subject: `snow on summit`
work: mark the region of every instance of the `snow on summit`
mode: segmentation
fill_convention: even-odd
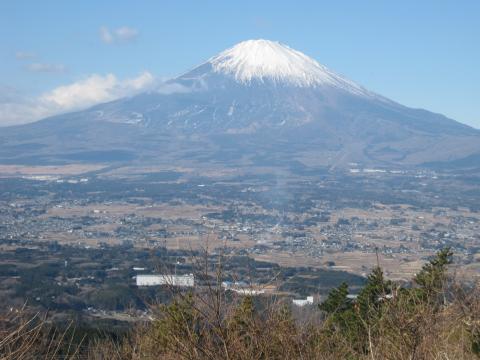
[[[340,76],[306,55],[278,42],[266,40],[249,40],[240,43],[211,58],[208,62],[212,65],[214,72],[233,76],[236,81],[247,84],[255,80],[263,82],[269,80],[278,83],[291,85],[299,87],[332,86],[359,94],[366,95],[370,93],[358,85]]]

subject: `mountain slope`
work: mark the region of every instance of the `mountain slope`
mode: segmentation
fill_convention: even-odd
[[[456,161],[466,158],[475,158],[480,152],[480,132],[441,115],[422,110],[408,108],[367,90],[330,70],[303,54],[279,43],[263,40],[249,40],[241,43],[211,58],[207,62],[168,82],[158,90],[100,105],[84,111],[58,116],[32,124],[4,129],[0,138],[0,163],[95,161],[163,161],[180,160],[202,162],[219,161],[232,166],[241,160],[242,164],[276,164],[283,161],[297,160],[307,165],[342,166],[352,162],[368,165],[397,166]]]

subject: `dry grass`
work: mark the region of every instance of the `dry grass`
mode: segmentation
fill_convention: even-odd
[[[431,302],[415,291],[397,287],[393,298],[383,302],[379,316],[373,321],[354,324],[353,332],[334,325],[316,306],[303,312],[301,321],[293,316],[288,305],[280,299],[243,297],[225,292],[221,287],[222,273],[221,259],[213,268],[206,260],[196,262],[205,277],[210,276],[212,285],[188,293],[178,292],[172,304],[153,306],[154,320],[137,328],[125,341],[116,344],[109,341],[97,343],[93,351],[97,359],[228,359],[232,360],[253,359],[360,359],[423,360],[478,359],[480,352],[480,287],[474,286],[468,287],[464,284],[449,280]]]
[[[195,259],[197,273],[210,281],[206,285],[187,292],[170,287],[174,300],[170,305],[158,304],[152,306],[152,321],[137,325],[128,336],[116,340],[106,339],[93,341],[80,353],[67,335],[68,329],[62,333],[52,332],[38,315],[28,318],[11,313],[1,319],[0,359],[50,359],[65,358],[76,359],[85,358],[98,360],[115,359],[121,360],[132,359],[239,360],[288,359],[321,360],[325,359],[398,360],[429,360],[478,359],[480,352],[480,287],[458,282],[447,277],[440,291],[426,300],[425,293],[394,286],[393,298],[384,301],[376,310],[374,319],[363,319],[359,308],[353,307],[360,320],[347,330],[316,307],[304,310],[300,319],[293,316],[288,305],[284,300],[273,297],[258,297],[242,296],[225,291],[221,286],[223,278],[223,257],[220,256],[216,264],[209,263],[207,250],[204,258]]]
[[[78,359],[80,356],[79,352],[80,344],[73,344],[74,331],[71,323],[61,332],[51,326],[46,320],[45,316],[38,313],[34,314],[28,314],[24,308],[20,309],[12,309],[0,315],[0,360],[19,360],[42,359],[46,360],[63,359]]]
[[[365,335],[368,340],[368,352],[359,351],[350,340],[338,332],[328,332],[324,326],[306,323],[300,324],[296,323],[287,309],[279,303],[272,303],[260,310],[246,298],[233,304],[218,307],[219,303],[209,297],[210,304],[201,297],[179,297],[174,306],[158,308],[155,321],[137,329],[130,338],[121,343],[99,342],[91,349],[89,357],[93,359],[253,359],[360,359],[422,360],[479,359],[472,349],[474,337],[479,337],[479,297],[469,294],[467,299],[457,299],[437,314],[426,308],[413,315],[392,302],[377,329],[367,328]]]

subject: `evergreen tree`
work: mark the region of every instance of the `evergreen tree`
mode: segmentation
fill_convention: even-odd
[[[255,321],[256,313],[254,304],[252,296],[245,296],[235,310],[233,317],[229,325],[229,329],[239,341],[243,342],[245,346],[250,346],[253,341],[252,337],[254,336],[255,332]]]
[[[390,280],[385,280],[383,272],[381,268],[376,266],[369,275],[366,283],[359,295],[356,301],[360,315],[365,321],[369,322],[372,317],[376,317],[378,315],[382,302],[386,300],[386,296],[391,294],[392,284]]]
[[[160,309],[162,316],[155,320],[154,325],[154,337],[156,342],[162,349],[176,351],[181,351],[193,356],[197,352],[197,347],[202,340],[199,331],[199,315],[194,306],[194,296],[190,293],[185,296],[175,300],[169,305],[162,305]]]
[[[347,296],[349,292],[347,283],[343,282],[338,288],[335,288],[330,291],[326,300],[318,305],[320,310],[324,311],[328,314],[333,314],[342,312],[350,308],[352,304],[350,300]]]
[[[425,264],[420,272],[415,276],[414,281],[422,289],[426,292],[426,295],[431,295],[438,292],[442,289],[444,282],[446,278],[446,274],[447,266],[452,263],[453,252],[451,251],[450,247],[447,247],[438,252],[435,257],[429,263]]]

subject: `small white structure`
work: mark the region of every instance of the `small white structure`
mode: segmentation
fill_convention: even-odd
[[[252,285],[249,286],[248,284],[242,281],[231,282],[229,281],[223,281],[222,283],[222,287],[226,290],[230,290],[237,293],[241,295],[257,295],[265,293],[265,290],[263,289],[258,288],[258,286]]]
[[[248,287],[248,285],[246,282],[240,281],[230,282],[232,281],[223,281],[221,285],[225,289],[244,288]]]
[[[312,305],[314,301],[313,298],[313,296],[307,296],[307,298],[305,299],[293,299],[292,301],[294,305],[302,307],[306,305]]]
[[[256,295],[263,294],[265,291],[262,289],[258,289],[240,288],[232,288],[229,290],[231,290],[241,295]]]
[[[167,285],[181,287],[194,287],[194,274],[182,275],[171,275],[169,274],[165,275],[159,274],[157,275],[151,274],[147,275],[136,275],[136,286],[150,286]]]

